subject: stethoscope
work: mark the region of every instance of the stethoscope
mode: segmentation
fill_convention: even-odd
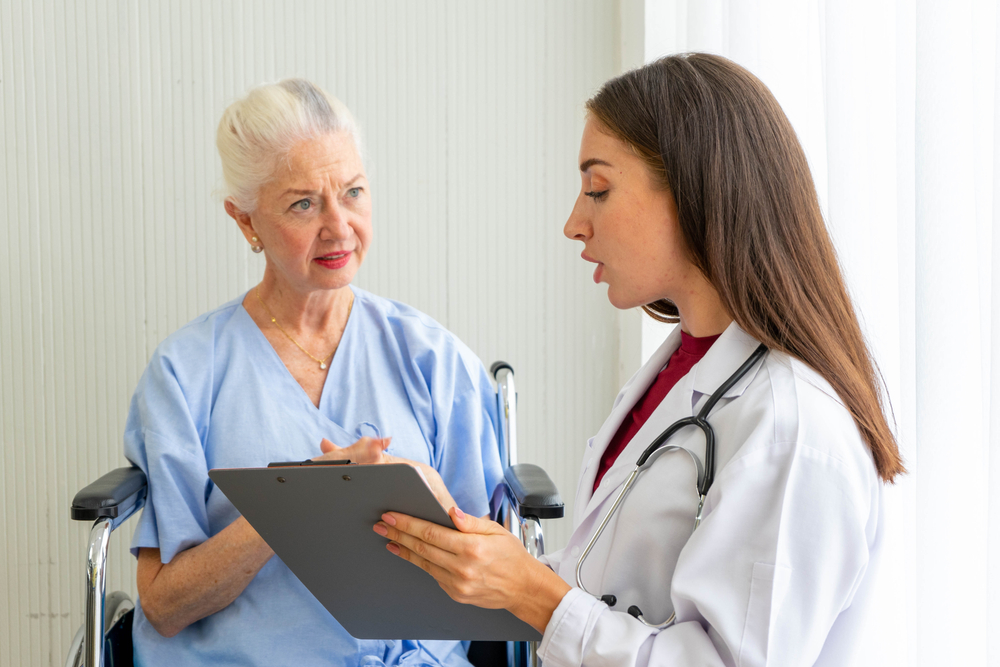
[[[603,601],[611,608],[618,601],[614,595],[597,596],[585,588],[581,574],[583,564],[596,542],[630,490],[641,471],[652,465],[654,457],[666,452],[680,450],[690,455],[698,472],[698,487],[699,499],[693,530],[697,529],[700,524],[707,494],[714,480],[716,447],[714,431],[706,419],[716,403],[769,351],[765,345],[760,344],[747,360],[712,394],[697,416],[683,418],[670,425],[643,452],[607,514],[581,556],[576,567],[576,585],[585,592]],[[677,432],[688,426],[696,426],[703,431],[706,441],[704,471],[696,455],[686,448],[675,445],[665,446],[666,442]],[[675,621],[675,612],[663,623],[653,624],[645,620],[638,606],[633,605],[628,608],[628,613],[650,628],[664,629]]]

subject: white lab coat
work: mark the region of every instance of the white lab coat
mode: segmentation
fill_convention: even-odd
[[[697,365],[670,392],[618,458],[593,495],[591,491],[601,456],[623,419],[681,343],[679,327],[622,389],[606,422],[588,444],[576,496],[573,533],[566,548],[544,559],[574,589],[564,597],[546,628],[538,653],[547,667],[615,665],[665,666],[722,665],[759,666],[849,665],[877,561],[881,487],[872,458],[848,411],[827,382],[799,361],[773,350],[724,396],[709,417],[717,440],[717,475],[706,501],[704,521],[695,533],[691,532],[697,504],[696,467],[685,452],[663,453],[640,478],[582,566],[584,586],[597,595],[615,594],[618,602],[613,609],[576,587],[576,563],[645,447],[676,419],[696,414],[705,400],[749,357],[758,344],[734,323],[726,330]],[[704,461],[704,436],[693,426],[675,435],[671,442],[689,449]],[[650,629],[625,612],[637,604],[648,622],[660,623],[676,610],[677,623],[662,631]]]

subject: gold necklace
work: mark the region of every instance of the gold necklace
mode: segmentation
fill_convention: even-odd
[[[303,347],[283,329],[271,312],[267,305],[263,301],[259,293],[259,285],[255,289],[255,296],[270,318],[271,322],[275,324],[279,331],[304,353],[319,364],[319,370],[326,370],[327,364],[334,356],[336,348],[324,359],[319,359],[313,355]],[[353,297],[348,310],[348,320],[353,306]]]

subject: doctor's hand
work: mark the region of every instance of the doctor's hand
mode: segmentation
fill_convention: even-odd
[[[436,579],[443,590],[456,601],[485,608],[504,608],[543,633],[556,607],[571,587],[550,569],[530,555],[516,537],[495,522],[467,515],[454,506],[449,513],[458,531],[396,512],[386,512],[374,527],[375,532],[391,540],[387,547],[389,551],[423,569]]]
[[[348,447],[340,447],[324,438],[320,446],[323,454],[312,460],[348,460],[360,464],[372,464],[401,463],[411,465],[425,482],[446,512],[457,505],[437,471],[432,467],[426,464],[387,454],[385,450],[389,447],[392,437],[377,439],[364,437]]]

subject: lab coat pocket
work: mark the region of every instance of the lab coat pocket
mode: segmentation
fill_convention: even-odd
[[[788,587],[791,575],[791,567],[758,562],[754,563],[745,623],[739,651],[738,665],[766,665],[771,624],[771,620],[779,609]]]

